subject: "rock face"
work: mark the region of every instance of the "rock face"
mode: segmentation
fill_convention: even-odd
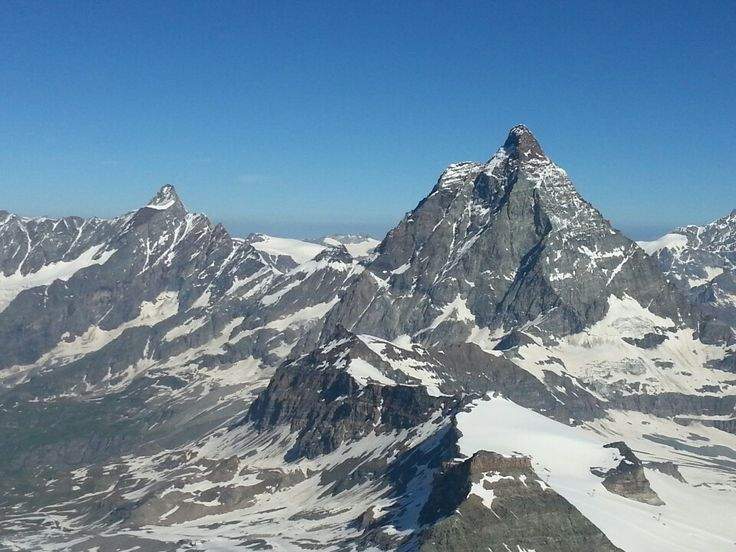
[[[388,378],[366,361],[367,356],[375,365],[381,362],[365,343],[343,331],[326,346],[296,360],[284,363],[275,373],[268,386],[252,404],[247,417],[259,431],[287,426],[296,439],[294,446],[285,455],[286,461],[303,457],[312,458],[332,452],[342,443],[354,441],[373,433],[377,434],[411,429],[436,416],[447,416],[460,405],[459,398],[430,396],[422,385],[387,384]]]
[[[301,337],[309,332],[336,300],[337,291],[362,268],[343,248],[318,246],[319,257],[299,265],[289,258],[260,250],[211,223],[205,216],[187,212],[172,186],[166,186],[143,208],[109,221],[68,218],[57,221],[25,219],[6,214],[0,233],[7,275],[0,277],[0,293],[6,302],[0,314],[0,409],[2,413],[0,440],[14,445],[6,453],[3,472],[9,498],[27,485],[40,485],[64,471],[111,460],[125,453],[140,454],[188,444],[243,413],[257,389],[265,387],[272,372]],[[25,237],[17,248],[17,235]]]
[[[5,445],[0,474],[0,548],[15,550],[275,550],[460,550],[683,552],[723,549],[723,542],[735,542],[736,400],[734,322],[727,305],[733,271],[729,218],[706,230],[684,230],[667,244],[688,243],[669,265],[663,248],[640,247],[615,230],[576,190],[526,127],[518,125],[488,162],[452,164],[422,201],[380,243],[364,236],[332,235],[311,242],[256,234],[237,239],[202,215],[188,212],[172,186],[165,186],[142,208],[114,219],[28,219],[0,211],[0,444]],[[689,276],[675,277],[682,264]]]
[[[268,265],[251,247],[231,238],[223,227],[212,225],[206,217],[188,213],[171,186],[164,186],[147,206],[113,221],[93,221],[89,224],[79,223],[80,241],[63,252],[58,247],[43,265],[20,263],[13,274],[27,277],[18,279],[22,285],[34,285],[20,291],[8,304],[0,317],[0,367],[33,364],[62,341],[69,343],[83,336],[93,326],[102,331],[109,331],[139,317],[168,317],[190,307],[207,292],[208,296],[225,294],[235,280],[253,277]],[[35,248],[31,246],[30,259],[38,259],[46,240],[39,240]],[[65,219],[54,223],[58,229],[66,227]],[[58,278],[58,271],[68,269],[67,277]],[[14,266],[6,262],[6,273]]]
[[[736,209],[730,214],[704,226],[687,226],[676,229],[657,240],[649,242],[639,242],[640,246],[649,254],[657,259],[665,272],[680,285],[689,289],[708,283],[721,274],[733,271],[736,266]]]
[[[641,502],[652,505],[659,506],[664,504],[657,494],[652,490],[644,472],[643,464],[628,446],[623,442],[618,442],[605,445],[605,447],[617,449],[622,457],[618,466],[605,472],[592,470],[603,477],[603,486],[613,493]]]

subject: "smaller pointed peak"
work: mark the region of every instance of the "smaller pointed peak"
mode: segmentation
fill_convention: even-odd
[[[534,159],[542,159],[547,158],[537,140],[529,128],[522,124],[518,124],[511,128],[507,138],[504,143],[503,148],[510,156],[519,158],[523,161]]]
[[[166,210],[175,206],[178,206],[183,209],[183,205],[173,185],[167,184],[162,186],[158,192],[150,202],[145,206],[149,208],[159,210]]]
[[[232,239],[228,231],[225,226],[221,223],[217,223],[213,229],[213,236],[217,239],[223,239],[230,240]]]
[[[324,260],[329,261],[338,261],[350,264],[354,259],[344,244],[338,244],[336,245],[331,245],[326,248],[315,256],[314,260],[319,262]]]

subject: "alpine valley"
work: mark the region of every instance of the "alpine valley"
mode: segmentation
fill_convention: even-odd
[[[564,170],[552,163],[528,128],[518,125],[489,161],[450,164],[429,193],[380,241],[352,234],[304,241],[254,234],[242,239],[185,207],[172,186],[164,186],[146,206],[114,219],[26,218],[0,211],[0,547],[9,551],[129,552],[273,550],[473,552],[711,552],[736,550],[736,212],[705,226],[679,228],[653,242],[634,242],[618,231],[578,193]]]

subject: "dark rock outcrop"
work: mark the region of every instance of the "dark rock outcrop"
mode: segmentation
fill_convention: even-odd
[[[506,457],[490,452],[480,451],[472,457],[458,464],[451,465],[435,479],[431,494],[419,518],[427,526],[418,536],[417,548],[423,552],[466,552],[480,550],[533,550],[549,552],[580,552],[594,550],[604,552],[620,552],[607,537],[566,500],[540,481],[532,469],[529,459],[524,457]],[[473,493],[473,485],[480,485],[483,497]]]
[[[623,457],[618,466],[605,472],[592,468],[592,472],[603,477],[603,486],[611,492],[630,499],[652,505],[659,506],[664,504],[657,494],[652,490],[644,472],[643,464],[630,448],[622,441],[605,445],[605,448],[616,448]]]
[[[458,408],[461,402],[459,397],[430,397],[423,387],[406,385],[359,384],[346,370],[340,368],[343,362],[349,362],[355,352],[349,349],[347,356],[342,356],[337,347],[327,351],[317,350],[304,357],[286,363],[277,369],[268,386],[252,404],[243,423],[251,422],[259,432],[287,425],[295,436],[295,443],[286,455],[286,459],[311,458],[334,451],[340,444],[367,436],[372,432],[381,433],[413,428],[427,421],[435,415],[447,416]]]

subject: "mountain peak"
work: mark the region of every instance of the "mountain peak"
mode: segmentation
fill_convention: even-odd
[[[544,159],[546,157],[541,147],[531,131],[524,125],[520,124],[511,128],[507,138],[504,143],[503,148],[510,156],[518,158],[523,161],[534,159]]]
[[[149,208],[159,210],[166,210],[178,204],[183,209],[183,205],[173,185],[167,184],[162,186],[158,192],[150,202],[145,206]]]

